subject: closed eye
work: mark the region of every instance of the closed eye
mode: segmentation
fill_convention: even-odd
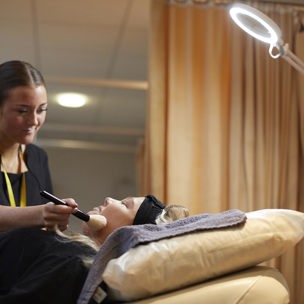
[[[126,201],[121,201],[121,204],[128,208],[128,205]]]

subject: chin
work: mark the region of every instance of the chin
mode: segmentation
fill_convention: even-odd
[[[19,142],[21,144],[27,145],[33,143],[33,142],[35,138],[35,136],[25,136],[27,137],[23,137]]]

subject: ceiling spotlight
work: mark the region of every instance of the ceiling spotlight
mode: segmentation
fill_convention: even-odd
[[[77,93],[60,93],[62,94],[58,94],[56,98],[58,104],[64,107],[77,108],[84,106],[87,102],[88,99],[86,95],[81,94]]]

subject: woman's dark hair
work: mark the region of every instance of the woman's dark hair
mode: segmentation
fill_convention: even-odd
[[[2,106],[3,102],[8,96],[10,90],[21,86],[25,86],[36,87],[41,85],[45,86],[45,82],[43,77],[39,70],[38,70],[30,64],[26,62],[17,60],[11,60],[13,61],[8,61],[4,63],[0,64],[0,106]]]

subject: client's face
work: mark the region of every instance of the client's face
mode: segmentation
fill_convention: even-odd
[[[117,200],[109,197],[105,198],[105,199],[103,204],[99,206],[94,208],[89,214],[99,214],[104,216],[109,224],[116,228],[123,226],[130,225],[132,224],[136,214],[141,204],[145,198],[143,197],[129,197],[122,200]]]
[[[91,211],[87,214],[99,214],[103,216],[107,219],[107,223],[106,227],[99,231],[92,232],[87,225],[84,225],[83,229],[83,233],[95,239],[98,238],[101,244],[107,236],[113,231],[118,228],[125,226],[132,225],[136,214],[145,197],[129,197],[122,200],[118,200],[108,197],[104,201],[102,205],[96,207]]]

